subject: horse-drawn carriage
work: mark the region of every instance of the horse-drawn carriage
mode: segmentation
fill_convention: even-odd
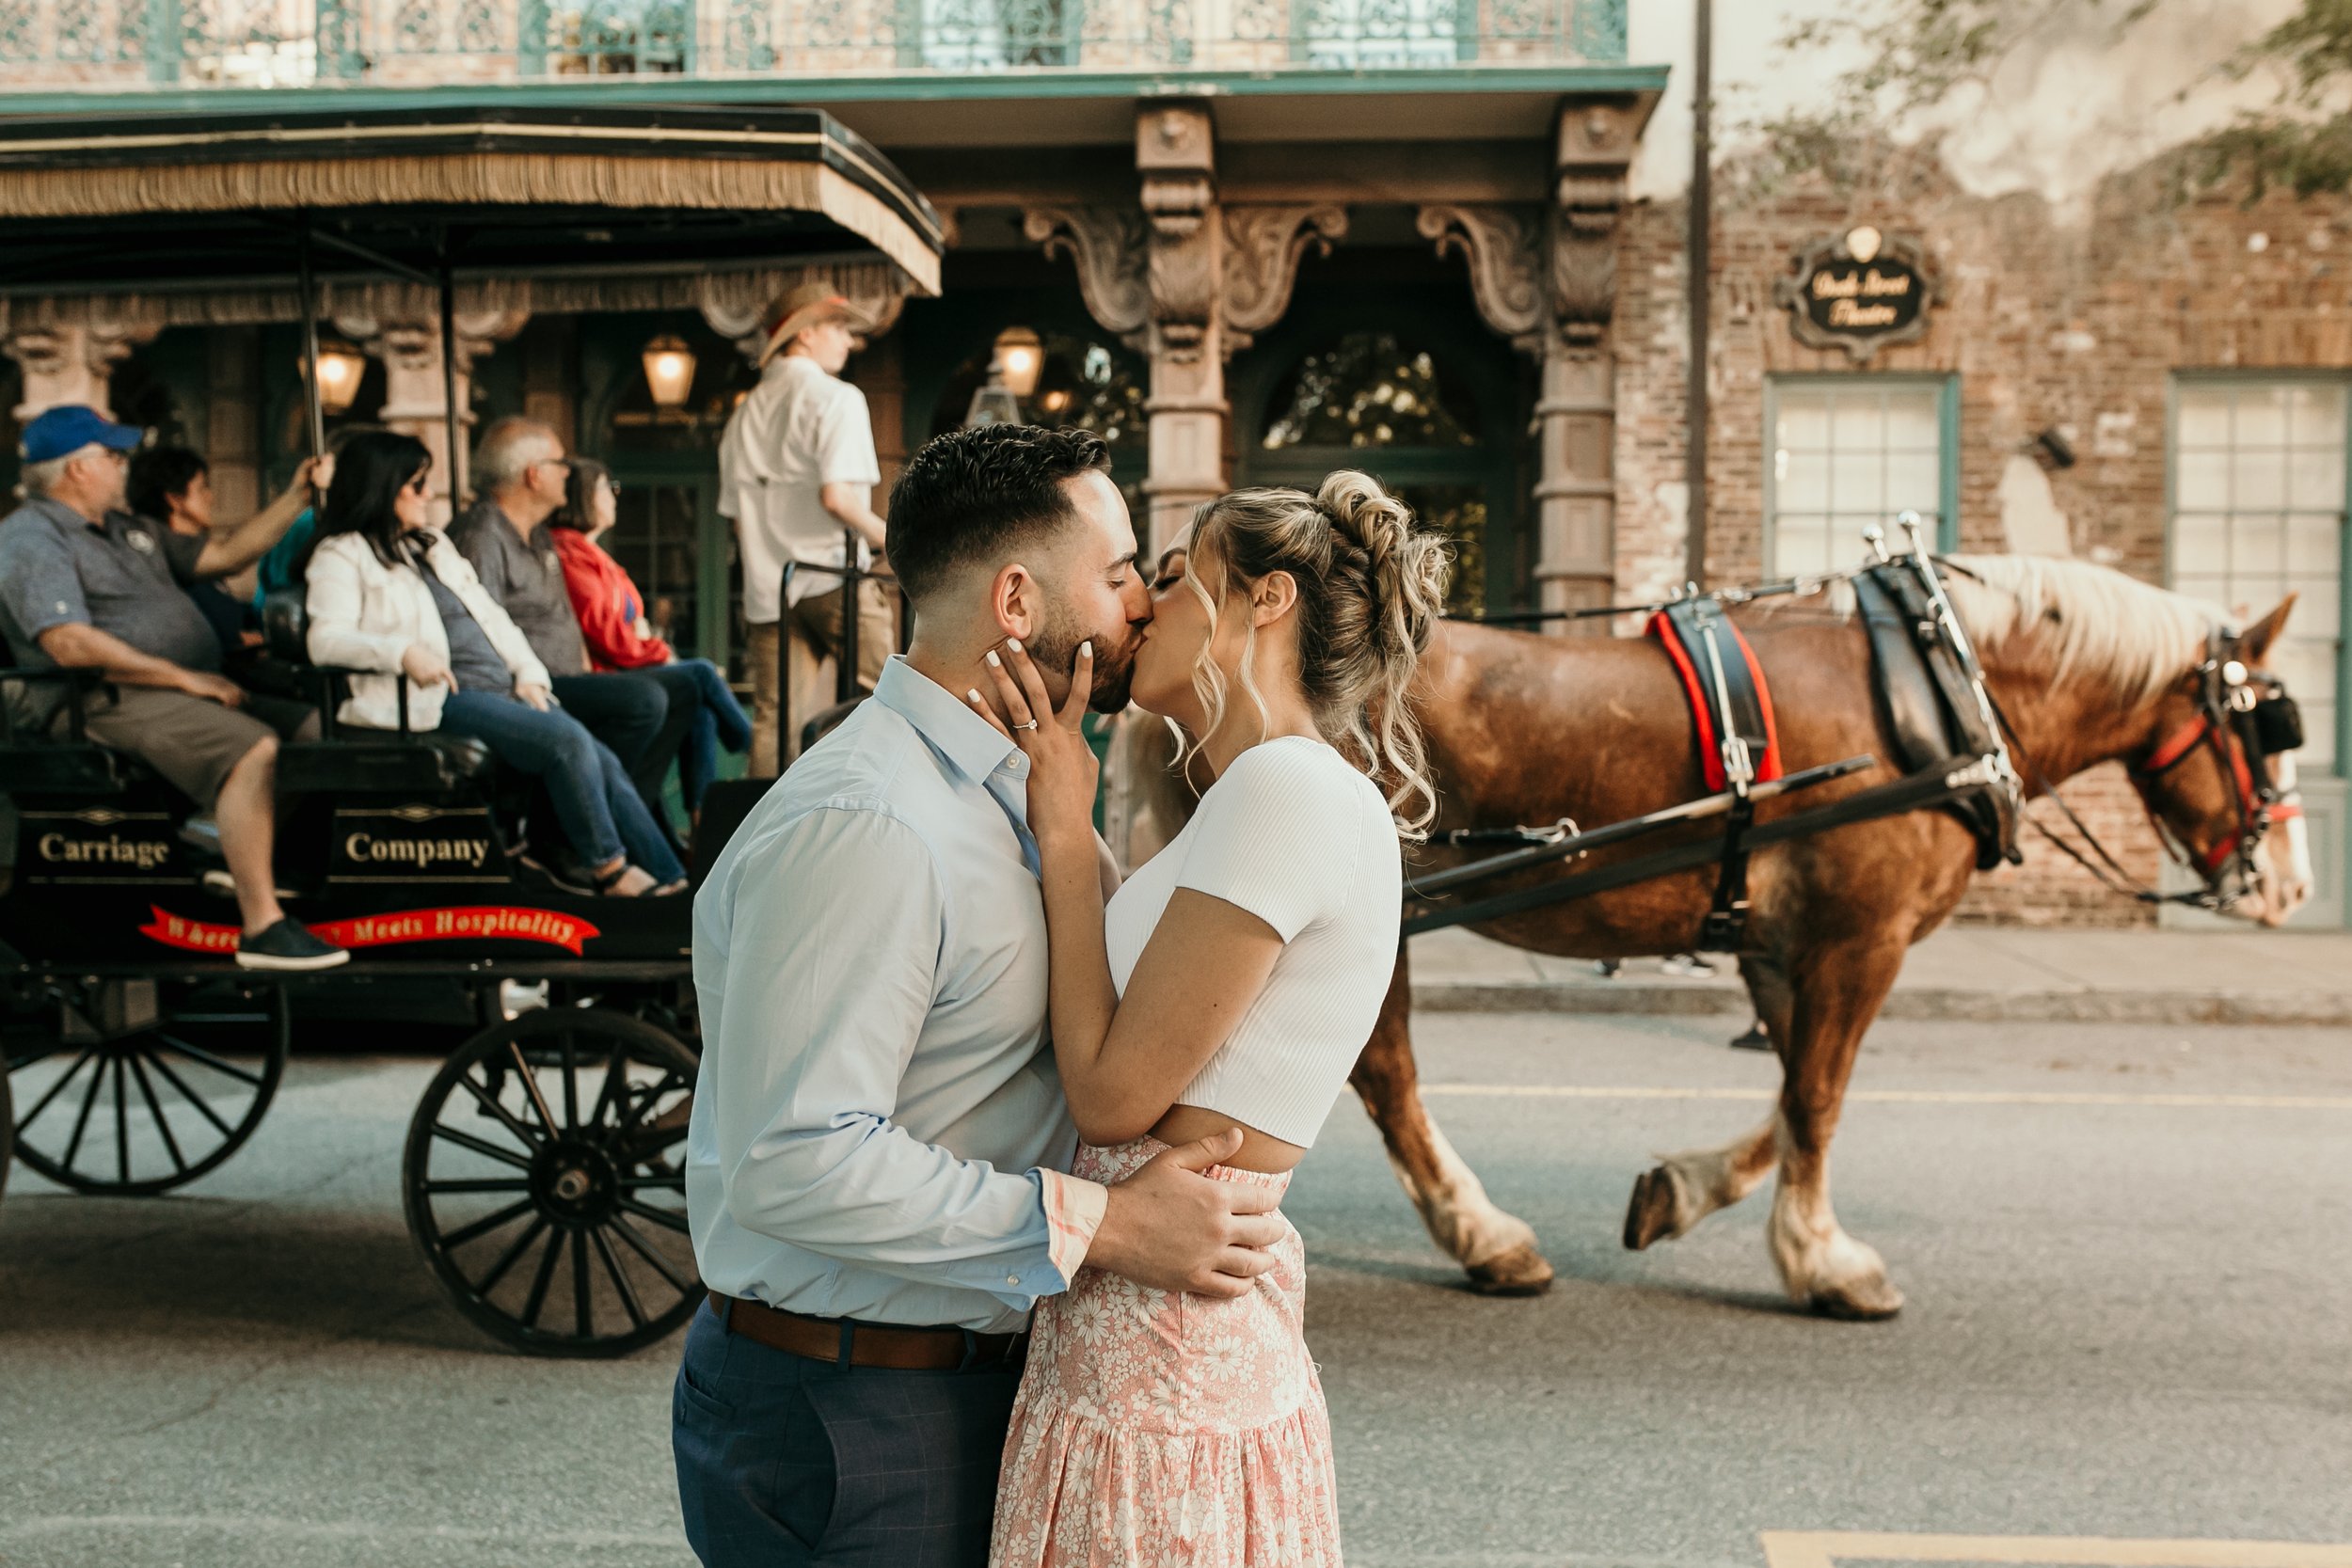
[[[509,1344],[549,1354],[618,1354],[675,1330],[700,1300],[685,1216],[681,1155],[696,1063],[688,898],[594,897],[538,870],[527,850],[554,825],[477,741],[333,724],[347,673],[310,664],[299,593],[265,606],[267,667],[329,719],[323,737],[279,748],[277,877],[293,913],[354,958],[320,974],[263,974],[236,967],[237,911],[214,837],[188,800],[135,761],[87,740],[80,717],[103,686],[96,672],[0,670],[0,1154],[81,1193],[142,1196],[168,1192],[215,1171],[252,1136],[280,1088],[296,1018],[441,1016],[474,1029],[432,1076],[408,1132],[401,1177],[409,1230],[459,1310]],[[215,307],[303,325],[312,450],[322,441],[314,326],[321,314],[408,309],[453,342],[461,309],[518,309],[621,279],[636,303],[697,303],[716,274],[894,267],[900,287],[936,293],[942,229],[929,207],[875,151],[822,114],[798,110],[549,110],[483,103],[402,113],[214,113],[133,128],[68,117],[0,123],[0,306],[23,314],[137,309],[165,323],[219,320]],[[707,803],[695,858],[707,866],[747,803],[748,784]],[[38,689],[59,717],[21,726],[14,705]],[[464,440],[448,356],[447,453]]]

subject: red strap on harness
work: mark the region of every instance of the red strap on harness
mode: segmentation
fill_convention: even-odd
[[[1654,613],[1645,625],[1644,634],[1657,641],[1668,655],[1681,681],[1695,725],[1704,777],[1710,794],[1728,789],[1728,777],[1724,764],[1718,719],[1692,657],[1663,612]],[[1722,625],[1729,630],[1756,692],[1767,741],[1762,754],[1754,758],[1756,782],[1770,782],[1785,776],[1772,697],[1761,667],[1737,626],[1726,620]]]

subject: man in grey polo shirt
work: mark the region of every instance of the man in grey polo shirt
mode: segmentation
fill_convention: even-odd
[[[289,495],[245,523],[200,537],[176,534],[126,514],[127,456],[142,435],[79,404],[50,409],[28,423],[21,439],[27,502],[0,522],[0,626],[21,669],[95,669],[107,683],[85,701],[89,739],[138,758],[215,816],[243,918],[235,961],[242,967],[278,971],[322,970],[349,958],[286,916],[276,896],[273,866],[275,764],[279,738],[316,733],[310,707],[248,693],[220,673],[221,645],[183,585],[232,574],[259,558],[284,531],[309,497],[308,464]],[[61,695],[54,682],[20,682],[32,719],[64,722]]]

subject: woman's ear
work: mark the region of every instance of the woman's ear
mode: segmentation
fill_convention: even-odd
[[[1260,579],[1250,590],[1253,626],[1263,626],[1278,621],[1295,608],[1298,599],[1298,589],[1295,577],[1287,570],[1277,570]]]

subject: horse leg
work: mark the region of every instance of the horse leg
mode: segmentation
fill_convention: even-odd
[[[1680,1238],[1708,1214],[1740,1201],[1760,1184],[1776,1163],[1779,1118],[1777,1112],[1757,1128],[1724,1147],[1659,1156],[1660,1164],[1636,1180],[1621,1236],[1629,1250],[1643,1250],[1658,1241]],[[1741,959],[1741,970],[1764,1029],[1775,1043],[1788,1038],[1793,995],[1785,972],[1770,958],[1751,958]]]
[[[1532,1227],[1492,1203],[1480,1181],[1430,1118],[1420,1093],[1409,1032],[1410,984],[1408,960],[1401,949],[1381,1016],[1349,1079],[1384,1138],[1392,1167],[1436,1243],[1464,1266],[1475,1289],[1492,1294],[1536,1294],[1549,1288],[1554,1271],[1537,1248]]]
[[[1775,1032],[1786,1072],[1777,1121],[1780,1179],[1767,1232],[1772,1251],[1790,1297],[1827,1316],[1856,1320],[1884,1319],[1896,1315],[1903,1303],[1875,1249],[1847,1234],[1836,1220],[1829,1196],[1828,1154],[1859,1044],[1895,981],[1903,956],[1902,945],[1875,942],[1844,945],[1811,957],[1798,972],[1788,1033]]]

